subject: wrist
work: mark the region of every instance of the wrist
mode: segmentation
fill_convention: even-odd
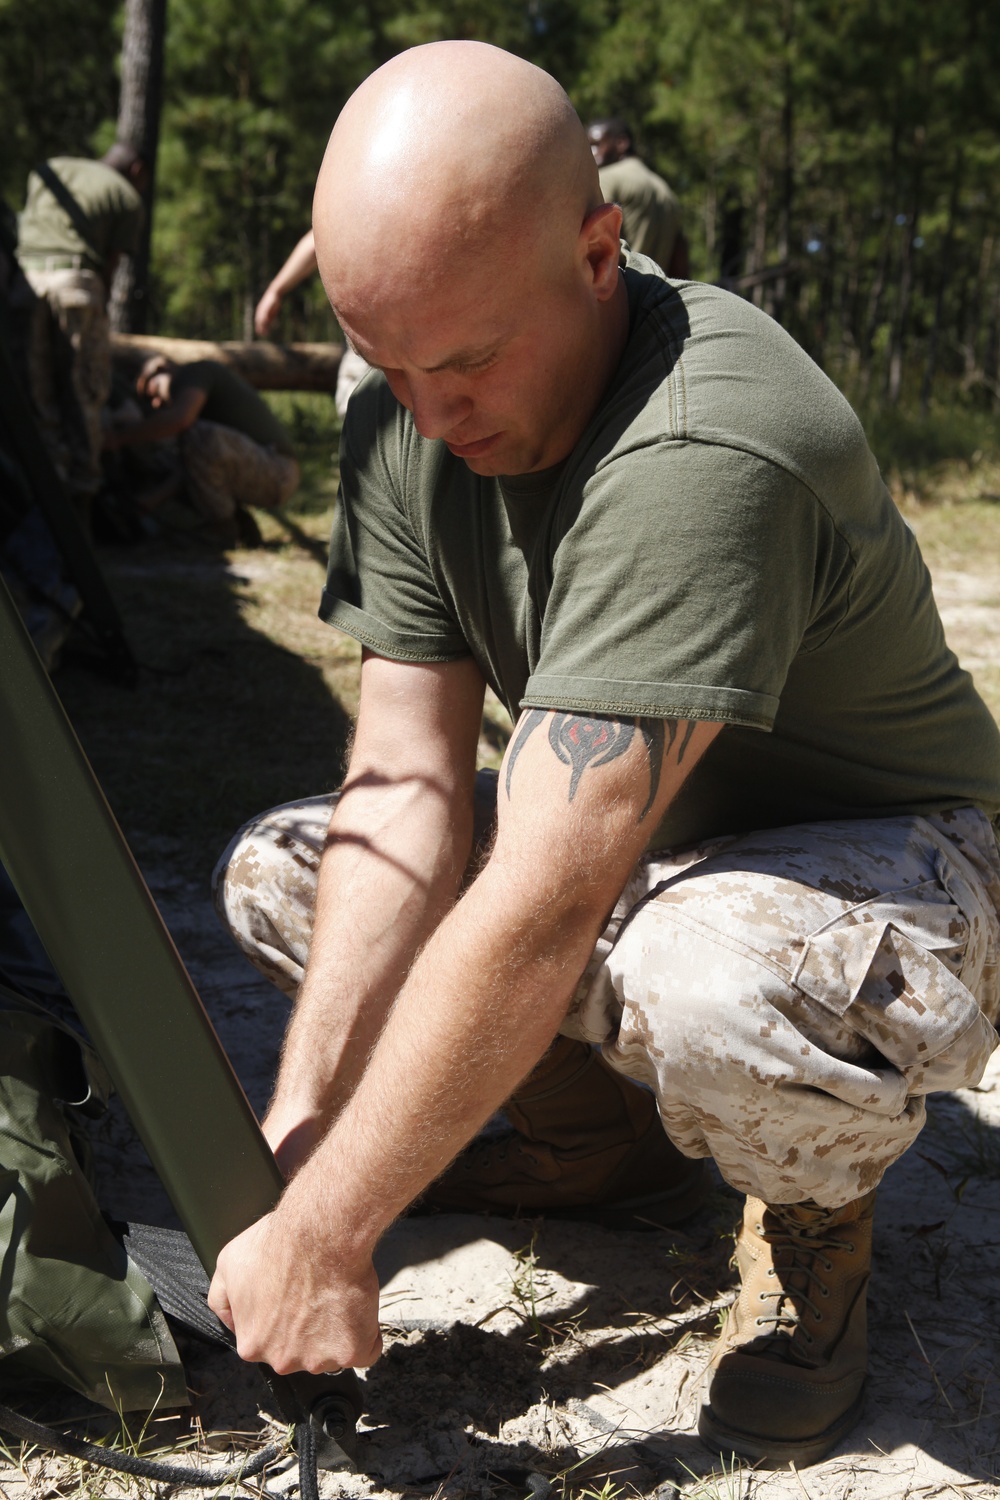
[[[311,1155],[322,1138],[325,1126],[318,1113],[306,1113],[300,1108],[284,1108],[278,1103],[274,1103],[261,1125],[263,1133],[285,1178],[290,1179]]]
[[[346,1163],[331,1163],[315,1152],[286,1188],[272,1216],[275,1235],[286,1237],[316,1264],[328,1264],[339,1274],[353,1274],[370,1265],[376,1245],[396,1216],[379,1217],[375,1193],[371,1186],[352,1180]]]

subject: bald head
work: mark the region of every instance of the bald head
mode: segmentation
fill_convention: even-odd
[[[603,201],[586,134],[565,92],[547,73],[508,53],[482,43],[447,41],[416,48],[398,56],[369,77],[348,102],[335,126],[319,177],[313,208],[319,268],[335,308],[349,307],[389,279],[425,287],[472,259],[478,263],[499,252],[559,257],[560,244],[571,249],[586,214]]]
[[[524,474],[561,461],[579,437],[619,361],[628,330],[628,299],[619,268],[621,209],[604,203],[586,134],[563,89],[545,72],[501,50],[478,43],[442,42],[405,52],[372,75],[350,100],[336,123],[322,167],[313,204],[317,260],[331,302],[355,350],[383,371],[392,394],[409,411],[420,437],[440,440],[478,474]]]

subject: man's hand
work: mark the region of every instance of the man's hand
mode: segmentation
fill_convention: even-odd
[[[317,263],[313,233],[311,229],[304,234],[265,291],[256,307],[254,320],[255,330],[259,336],[264,337],[269,333],[281,307],[285,295],[317,270]]]
[[[221,1252],[208,1296],[209,1306],[237,1336],[239,1357],[252,1362],[267,1362],[279,1375],[301,1370],[316,1374],[350,1367],[367,1367],[380,1356],[382,1344],[378,1323],[378,1281],[369,1255],[350,1265],[332,1258],[329,1238],[311,1233],[309,1225],[294,1222],[300,1216],[290,1211],[284,1204],[231,1241]]]
[[[257,305],[254,316],[254,325],[256,333],[261,337],[267,336],[271,329],[279,313],[283,300],[282,293],[272,283],[263,294]]]

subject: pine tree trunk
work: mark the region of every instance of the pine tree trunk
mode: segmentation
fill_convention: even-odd
[[[149,265],[157,149],[161,114],[166,0],[126,0],[121,63],[121,87],[116,136],[138,150],[148,167],[148,180],[144,194],[146,214],[136,255],[123,257],[116,270],[110,305],[111,324],[119,332],[143,332],[147,326]]]
[[[903,370],[914,276],[914,240],[919,231],[925,127],[916,127],[915,137],[914,185],[911,211],[906,217],[901,258],[897,316],[891,334],[886,391],[888,404],[894,407],[898,402],[902,391]]]
[[[770,175],[768,157],[770,142],[766,134],[761,133],[759,140],[759,151],[753,240],[750,253],[747,259],[746,274],[753,275],[760,272],[765,266],[770,186]],[[763,306],[764,281],[758,281],[752,289],[751,299],[756,306]]]
[[[783,95],[781,116],[782,164],[782,183],[779,212],[777,252],[779,263],[783,266],[788,265],[791,243],[791,232],[795,184],[793,47],[795,36],[794,0],[785,0],[783,23]],[[777,321],[787,327],[791,319],[791,305],[794,293],[788,277],[784,273],[775,281],[773,315]]]
[[[737,189],[731,186],[726,191],[721,204],[720,265],[719,284],[730,290],[738,280],[743,266],[744,250],[743,230],[744,216],[743,205]]]
[[[898,124],[893,124],[891,142],[889,168],[882,194],[882,202],[890,208],[872,281],[869,289],[867,310],[860,339],[861,396],[867,396],[872,370],[875,338],[880,324],[891,252],[894,215],[898,194],[899,162],[899,137]]]
[[[937,365],[938,352],[944,317],[944,309],[946,290],[951,276],[955,250],[955,233],[958,214],[964,158],[963,147],[959,146],[956,150],[952,176],[952,188],[949,201],[948,220],[941,253],[933,324],[929,338],[926,363],[921,388],[920,400],[921,410],[924,414],[928,413]]]
[[[975,384],[982,369],[980,356],[981,340],[987,296],[987,288],[992,269],[995,246],[995,233],[991,227],[984,236],[980,254],[978,271],[972,303],[973,308],[970,331],[965,349],[965,372],[963,384],[967,389]]]

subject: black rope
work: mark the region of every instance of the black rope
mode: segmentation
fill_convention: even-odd
[[[149,1460],[111,1450],[76,1437],[59,1433],[49,1427],[26,1418],[7,1406],[0,1403],[0,1429],[21,1439],[73,1458],[138,1477],[208,1489],[229,1483],[237,1483],[255,1476],[286,1452],[285,1444],[270,1444],[246,1462],[221,1472],[199,1469]],[[303,1489],[303,1500],[318,1500],[318,1488],[315,1476],[315,1451],[313,1443],[312,1490],[311,1498]],[[300,1449],[300,1474],[305,1460]],[[301,1439],[302,1429],[309,1424],[302,1424],[298,1430]]]
[[[296,1445],[299,1457],[299,1488],[300,1500],[320,1500],[318,1484],[315,1430],[310,1422],[306,1421],[296,1424]]]

